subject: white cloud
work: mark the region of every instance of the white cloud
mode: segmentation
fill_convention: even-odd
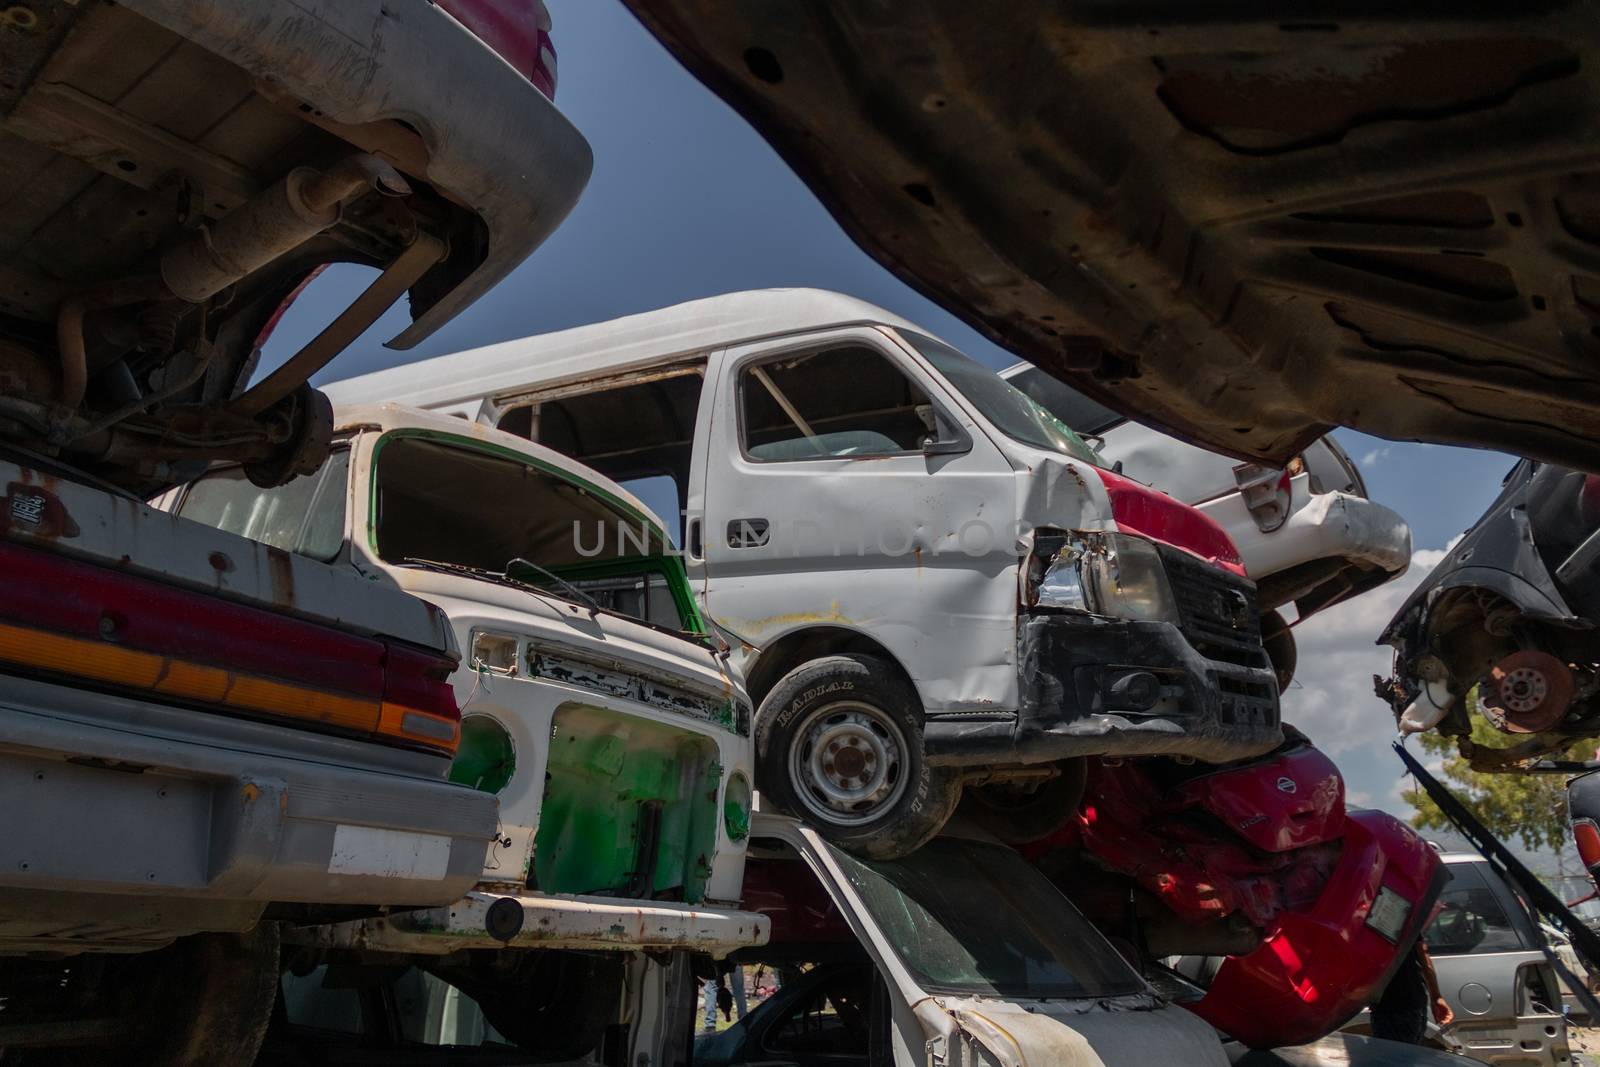
[[[1283,718],[1302,730],[1338,763],[1346,778],[1352,802],[1379,807],[1404,815],[1411,809],[1402,797],[1401,764],[1387,748],[1396,732],[1392,711],[1373,693],[1373,675],[1388,677],[1393,666],[1390,648],[1374,644],[1396,611],[1448,552],[1447,548],[1416,550],[1409,571],[1389,583],[1315,615],[1294,628],[1299,653],[1295,682],[1283,696]]]
[[[1391,451],[1391,446],[1386,446],[1373,449],[1364,454],[1361,461],[1361,466],[1369,468],[1375,466],[1379,461],[1388,457]]]

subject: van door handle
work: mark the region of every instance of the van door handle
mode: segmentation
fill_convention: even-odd
[[[727,543],[730,548],[752,548],[766,546],[770,539],[770,525],[768,519],[756,517],[731,519],[727,524]]]
[[[702,540],[702,526],[700,517],[695,517],[688,520],[688,527],[686,539],[688,543],[688,553],[691,559],[698,561],[704,560],[704,554]]]

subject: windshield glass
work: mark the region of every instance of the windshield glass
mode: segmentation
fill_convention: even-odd
[[[677,631],[694,629],[680,595],[689,595],[661,530],[646,518],[602,496],[598,490],[515,457],[429,438],[396,434],[380,443],[374,463],[373,535],[379,556],[387,562],[424,561],[509,575],[524,583]]]
[[[1008,382],[1025,393],[1040,406],[1080,433],[1098,435],[1125,421],[1125,417],[1094,400],[1037,367],[1029,366],[1005,378]]]
[[[1009,437],[1031,446],[1065,453],[1088,463],[1100,465],[1097,455],[1069,426],[995,372],[946,344],[909,330],[901,330],[899,334],[924,356],[955,390],[961,393],[994,426]]]
[[[898,861],[864,861],[836,849],[831,851],[892,947],[921,987],[929,992],[1028,998],[1089,998],[1143,992],[1146,986],[1125,961],[1047,879],[1012,850],[991,844],[942,837]]]

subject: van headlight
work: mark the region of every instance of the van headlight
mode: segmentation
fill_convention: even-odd
[[[1040,534],[1036,537],[1034,561],[1029,566],[1037,576],[1030,584],[1029,606],[1082,612],[1132,620],[1179,622],[1178,610],[1158,549],[1150,540],[1123,533],[1073,532],[1054,535]]]

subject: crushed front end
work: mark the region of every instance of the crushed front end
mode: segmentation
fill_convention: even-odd
[[[1377,811],[1345,811],[1343,779],[1331,761],[1292,729],[1289,742],[1266,756],[1215,770],[1176,760],[1093,761],[1076,823],[1029,851],[1068,894],[1108,933],[1138,928],[1139,949],[1148,958],[1181,957],[1177,970],[1207,988],[1203,997],[1185,1006],[1249,1047],[1268,1048],[1302,1044],[1334,1031],[1379,996],[1414,944],[1446,876],[1437,857],[1420,838],[1393,817]]]
[[[1017,717],[930,722],[926,732],[933,759],[975,764],[999,762],[1010,752],[1023,752],[1028,763],[1084,756],[1186,756],[1215,764],[1267,752],[1282,741],[1276,677],[1263,643],[1256,591],[1225,532],[1194,509],[1102,469],[1116,525],[1115,531],[1035,529],[1020,577],[1016,656],[1019,684]]]

